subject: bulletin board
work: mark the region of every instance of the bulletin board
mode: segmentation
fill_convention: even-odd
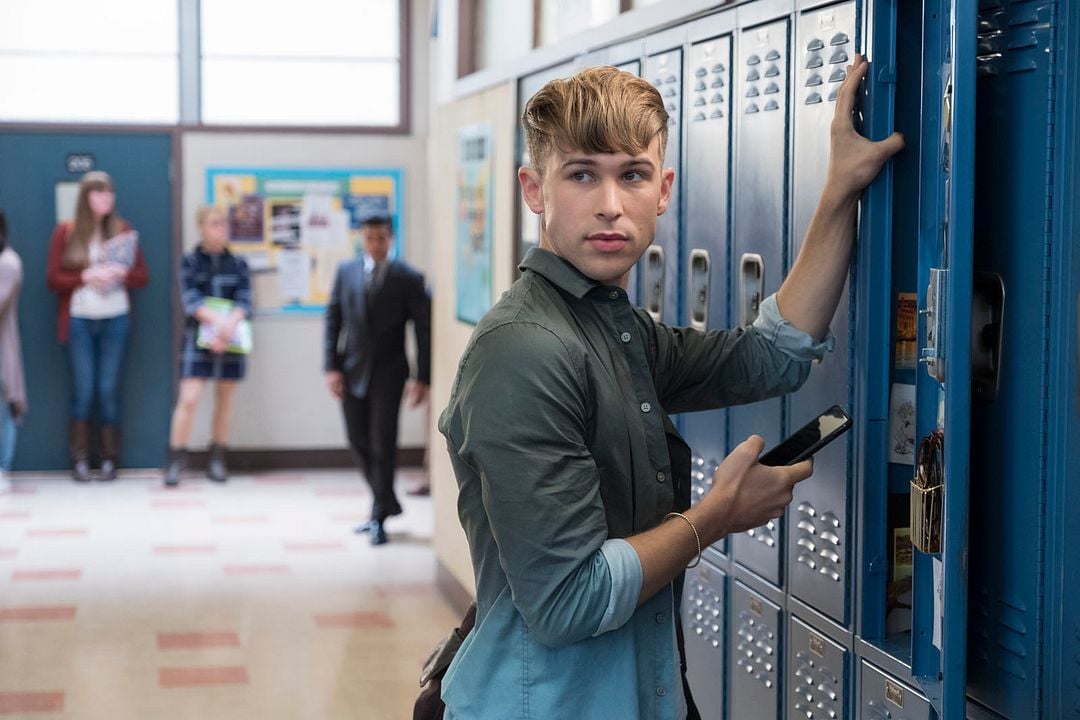
[[[475,325],[492,306],[492,280],[493,224],[492,220],[493,132],[491,123],[480,123],[458,129],[458,161],[456,239],[456,313],[458,320]]]
[[[256,313],[281,313],[315,314],[324,312],[338,265],[362,252],[360,226],[365,219],[377,215],[392,217],[396,234],[390,257],[395,257],[401,252],[403,236],[403,171],[399,169],[372,169],[208,168],[206,179],[207,203],[224,208],[228,219],[231,251],[247,260],[251,272]]]

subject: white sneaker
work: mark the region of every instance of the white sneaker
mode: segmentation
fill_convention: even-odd
[[[7,477],[5,473],[0,469],[0,494],[9,493],[13,491],[13,487],[11,481]]]

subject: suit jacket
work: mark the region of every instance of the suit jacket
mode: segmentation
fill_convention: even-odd
[[[326,313],[324,360],[324,371],[337,370],[344,373],[350,394],[365,398],[376,374],[380,383],[400,385],[409,377],[409,366],[405,351],[405,329],[408,321],[413,321],[417,350],[416,381],[430,384],[430,297],[426,289],[423,275],[401,260],[389,260],[378,292],[368,296],[364,268],[364,257],[340,264],[338,268]]]

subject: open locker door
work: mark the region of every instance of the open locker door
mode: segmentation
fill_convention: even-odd
[[[924,5],[923,110],[923,137],[940,139],[922,146],[918,282],[920,363],[925,371],[917,372],[916,461],[911,490],[911,536],[915,545],[912,650],[912,670],[940,718],[963,718],[965,711],[968,592],[969,460],[971,396],[970,358],[973,270],[973,223],[975,124],[976,3],[969,0],[930,0]]]

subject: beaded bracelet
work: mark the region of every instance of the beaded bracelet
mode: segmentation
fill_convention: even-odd
[[[702,558],[702,547],[699,533],[694,523],[684,514],[677,512],[671,512],[664,516],[664,520],[673,517],[678,517],[687,522],[694,534],[697,545],[697,556],[693,563],[686,566],[688,569],[696,567],[700,562]]]

